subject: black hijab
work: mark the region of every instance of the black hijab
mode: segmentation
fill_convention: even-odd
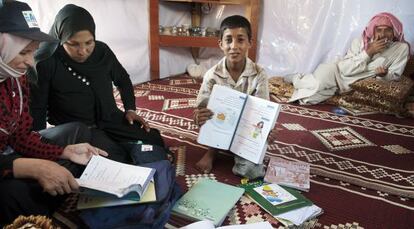
[[[90,82],[91,88],[94,92],[97,106],[96,109],[98,120],[106,119],[110,119],[109,115],[117,109],[114,99],[108,100],[108,98],[113,98],[112,93],[112,82],[109,83],[101,77],[110,75],[112,79],[117,74],[124,74],[128,75],[124,69],[119,70],[118,65],[120,65],[115,55],[105,43],[96,41],[94,50],[87,60],[83,63],[79,63],[71,59],[64,49],[63,44],[75,34],[80,31],[87,30],[95,37],[95,23],[93,18],[87,10],[81,7],[72,4],[68,4],[61,9],[56,16],[55,20],[49,33],[53,37],[59,40],[55,42],[44,42],[34,56],[37,63],[54,55],[67,65],[72,68],[78,73],[86,77]]]

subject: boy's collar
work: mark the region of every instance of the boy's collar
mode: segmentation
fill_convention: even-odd
[[[248,77],[252,76],[257,75],[258,72],[256,66],[254,62],[247,57],[246,58],[246,65],[244,70],[241,75],[241,77]],[[226,61],[226,57],[225,57],[221,59],[217,65],[214,72],[215,74],[222,78],[229,78],[230,76],[230,75],[227,70],[225,65]]]

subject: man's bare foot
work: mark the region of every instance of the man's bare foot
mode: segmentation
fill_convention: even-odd
[[[202,173],[210,173],[213,167],[214,157],[215,159],[216,150],[214,149],[208,149],[208,150],[204,155],[196,164],[196,168]]]

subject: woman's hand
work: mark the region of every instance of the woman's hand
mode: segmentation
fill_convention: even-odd
[[[193,116],[193,120],[196,125],[201,126],[208,120],[212,117],[214,113],[210,110],[207,108],[198,108],[194,110]]]
[[[78,190],[79,186],[72,174],[64,167],[52,161],[40,159],[26,158],[20,158],[13,161],[13,169],[14,177],[19,178],[29,178],[37,180],[45,192],[47,192],[51,195],[55,196],[59,194],[59,195],[68,194],[77,190]]]
[[[98,148],[94,147],[87,143],[83,143],[79,144],[69,145],[65,147],[61,157],[63,159],[67,159],[75,163],[83,165],[86,165],[89,161],[92,156],[93,155],[97,155],[108,156],[108,153]]]
[[[145,120],[145,119],[136,114],[135,111],[129,110],[128,110],[125,115],[125,117],[127,120],[131,125],[136,121],[141,124],[141,128],[144,128],[146,132],[150,132],[150,125]]]

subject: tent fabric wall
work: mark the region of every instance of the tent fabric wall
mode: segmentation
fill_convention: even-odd
[[[298,72],[311,72],[321,62],[333,61],[341,57],[346,52],[347,48],[354,37],[360,36],[365,26],[371,17],[377,13],[386,11],[394,14],[403,22],[406,39],[414,48],[414,6],[408,0],[267,0],[262,0],[258,39],[258,51],[257,62],[266,68],[269,75],[283,75]],[[150,79],[149,73],[148,22],[148,0],[90,0],[86,1],[78,0],[62,0],[58,1],[50,0],[26,0],[32,7],[42,29],[48,31],[58,10],[68,3],[76,4],[86,8],[94,16],[97,26],[97,39],[108,43],[131,76],[133,83],[145,82]],[[184,72],[187,65],[194,62],[189,48],[181,48],[169,47],[160,49],[160,74],[161,78]],[[188,4],[177,4],[163,2],[160,6],[160,24],[166,26],[190,24],[191,17]],[[233,14],[244,14],[244,8],[240,6],[231,6],[213,5],[208,14],[203,15],[202,26],[218,27],[222,19]],[[198,59],[205,68],[212,66],[223,55],[219,49],[202,48]]]

